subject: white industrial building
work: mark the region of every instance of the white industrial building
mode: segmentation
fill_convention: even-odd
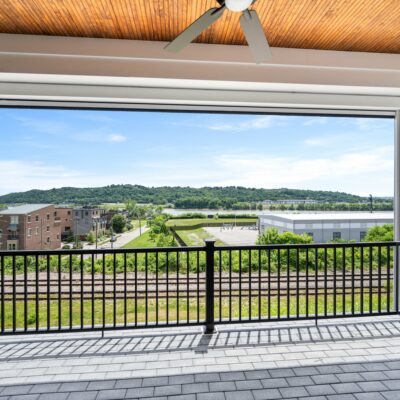
[[[393,223],[393,212],[376,212],[372,213],[360,212],[344,212],[342,213],[308,213],[274,214],[267,214],[259,216],[259,228],[261,233],[267,229],[273,227],[277,228],[280,233],[289,231],[298,234],[307,234],[313,238],[314,242],[319,243],[324,243],[338,239],[359,241],[363,240],[369,228],[386,224]]]

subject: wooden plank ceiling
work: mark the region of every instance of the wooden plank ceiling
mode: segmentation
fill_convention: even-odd
[[[0,0],[0,32],[9,33],[110,38],[163,41],[169,41],[210,7],[214,7],[218,4],[212,0]],[[301,48],[396,53],[400,53],[400,0],[258,0],[252,7],[257,10],[271,45],[277,47]],[[198,42],[225,44],[246,44],[239,26],[238,19],[241,14],[226,12],[224,16],[198,38]]]

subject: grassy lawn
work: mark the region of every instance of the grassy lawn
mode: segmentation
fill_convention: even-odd
[[[139,236],[122,247],[125,248],[148,248],[157,247],[155,242],[151,240],[149,232],[148,231]]]
[[[108,299],[103,304],[102,300],[95,300],[93,304],[90,299],[84,301],[82,311],[80,301],[76,300],[72,302],[71,314],[69,299],[61,300],[61,316],[59,320],[59,302],[55,300],[50,301],[50,321],[49,326],[56,327],[60,324],[64,329],[70,325],[70,315],[72,315],[71,324],[76,326],[81,324],[81,316],[83,310],[83,325],[91,325],[93,320],[95,325],[103,325],[103,308],[104,306],[105,324],[123,324],[126,309],[126,322],[130,324],[147,322],[154,323],[157,315],[160,323],[167,322],[167,309],[169,321],[177,321],[177,298],[170,298],[168,302],[163,297],[157,303],[155,299],[139,299],[136,304],[133,299],[128,299],[125,306],[124,300],[120,299],[115,302]],[[297,297],[291,296],[288,304],[286,296],[281,298],[278,306],[278,297],[272,297],[269,304],[267,295],[260,298],[253,296],[250,302],[248,297],[242,296],[241,302],[237,296],[232,298],[231,304],[227,298],[220,299],[215,297],[215,320],[228,318],[237,319],[240,315],[244,320],[250,318],[250,308],[252,318],[257,318],[260,311],[262,317],[267,318],[287,317],[289,311],[289,316],[295,316],[298,308],[300,316],[306,314],[307,299],[305,295],[301,295],[297,306]],[[197,309],[199,308],[199,319],[204,321],[205,313],[205,304],[204,297],[200,298],[199,305],[196,298],[191,298],[188,302],[184,291],[179,300],[179,317],[180,321],[197,320]],[[326,306],[327,314],[332,314],[334,310],[334,295],[329,295],[325,304],[325,297],[320,295],[318,299],[318,314],[323,315]],[[28,328],[35,328],[37,320],[35,301],[28,301],[26,314]],[[25,316],[24,303],[17,300],[15,316],[17,329],[23,328]],[[40,301],[38,307],[39,311],[38,320],[39,327],[46,327],[48,323],[47,318],[47,301]],[[12,328],[13,305],[11,301],[6,301],[4,305],[5,313],[5,329]],[[309,315],[315,315],[315,295],[309,295],[308,300],[308,309]],[[350,313],[352,309],[352,299],[350,295],[346,295],[344,307],[346,313]],[[361,311],[360,295],[356,294],[354,301],[354,309],[356,313]],[[378,295],[372,294],[372,310],[376,312],[379,308]],[[342,299],[340,295],[336,300],[336,311],[339,316],[343,311]],[[369,293],[364,293],[364,312],[368,312],[370,304]],[[386,311],[386,296],[382,295],[381,309]]]
[[[176,234],[183,240],[186,245],[191,246],[200,246],[204,245],[204,239],[210,238],[211,236],[210,234],[206,232],[203,228],[196,228],[198,229],[188,230],[176,230]],[[219,240],[217,240],[216,244],[221,245],[225,244],[225,243]]]

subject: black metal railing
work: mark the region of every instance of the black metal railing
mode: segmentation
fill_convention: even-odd
[[[212,333],[216,324],[226,323],[307,319],[393,314],[399,311],[396,261],[400,242],[287,245],[217,246],[209,239],[203,247],[168,248],[34,251],[0,251],[0,334],[141,328],[159,326],[206,325],[206,332]]]

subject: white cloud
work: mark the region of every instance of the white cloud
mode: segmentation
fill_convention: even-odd
[[[246,121],[235,123],[216,123],[208,125],[208,129],[220,131],[246,131],[253,130],[270,128],[274,126],[281,125],[285,125],[285,117],[275,116],[262,116],[260,117],[252,118]]]
[[[42,119],[24,117],[20,116],[13,116],[14,119],[19,122],[24,126],[32,129],[39,132],[49,134],[60,134],[65,130],[67,126],[63,122],[57,121],[53,121],[49,119],[41,120]]]
[[[107,141],[112,142],[123,142],[127,140],[127,137],[123,135],[119,134],[109,134],[106,139]]]

